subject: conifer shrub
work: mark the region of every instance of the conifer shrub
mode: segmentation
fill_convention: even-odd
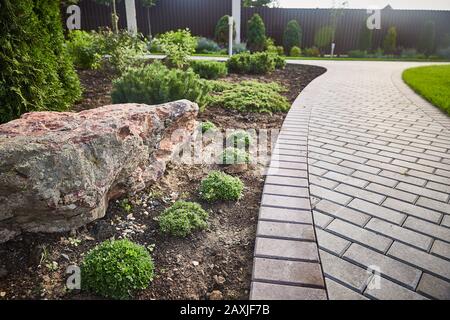
[[[214,61],[209,61],[197,60],[191,62],[191,66],[194,72],[202,78],[207,79],[216,79],[224,77],[228,74],[228,69],[226,63],[222,62]]]
[[[177,201],[169,208],[164,211],[158,218],[160,228],[162,232],[175,236],[182,237],[186,237],[194,231],[197,230],[206,229],[208,225],[207,222],[209,215],[198,203],[181,201]]]
[[[301,47],[302,35],[302,30],[297,20],[292,20],[288,22],[283,38],[283,42],[286,53],[290,53],[293,47],[297,47],[299,48]]]
[[[224,173],[220,171],[211,171],[205,179],[202,180],[200,188],[200,195],[202,199],[209,202],[221,201],[237,201],[242,197],[244,185],[240,179]]]
[[[260,15],[255,13],[252,17],[248,22],[247,41],[247,48],[252,52],[259,52],[265,50],[267,37],[266,36],[266,29],[263,21]]]

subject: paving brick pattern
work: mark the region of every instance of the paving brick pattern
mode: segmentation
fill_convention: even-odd
[[[276,147],[263,196],[257,237],[251,299],[450,299],[450,118],[412,92],[401,80],[401,71],[418,64],[410,63],[368,62],[302,62],[324,66],[329,70],[303,90],[287,117],[281,132],[282,137],[298,137],[298,143],[289,145],[280,144]],[[281,155],[292,155],[287,160],[281,159]],[[373,270],[379,271],[379,277]]]

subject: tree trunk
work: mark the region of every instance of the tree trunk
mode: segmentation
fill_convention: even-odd
[[[112,0],[112,25],[113,31],[114,33],[118,33],[118,17],[116,7],[116,0]]]

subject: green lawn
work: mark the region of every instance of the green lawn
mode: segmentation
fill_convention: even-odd
[[[403,76],[404,81],[416,92],[433,104],[446,112],[450,115],[450,65],[443,65],[441,66],[432,66],[412,68],[404,71]]]

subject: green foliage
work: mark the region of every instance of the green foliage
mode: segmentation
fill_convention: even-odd
[[[243,6],[246,7],[265,7],[275,2],[274,0],[244,0],[243,2]]]
[[[209,53],[216,53],[220,51],[221,49],[218,44],[214,41],[203,37],[199,37],[198,39],[197,37],[197,42],[196,53],[208,54]]]
[[[143,247],[128,240],[115,240],[104,242],[88,252],[81,266],[82,288],[108,298],[121,299],[126,299],[130,297],[133,291],[147,288],[149,284],[153,279],[154,273],[154,265],[151,257],[148,251]]]
[[[266,44],[266,29],[263,21],[259,14],[254,14],[248,22],[247,41],[247,48],[253,52],[257,52],[264,51]]]
[[[231,176],[220,171],[211,171],[205,179],[202,180],[200,188],[200,197],[204,200],[210,202],[221,201],[219,200],[228,201],[235,201],[239,200],[242,196],[244,185],[240,179],[236,177]]]
[[[270,113],[275,112],[284,112],[290,109],[290,105],[286,98],[281,95],[280,93],[286,89],[275,83],[262,83],[254,81],[244,81],[238,84],[231,85],[227,88],[219,88],[224,90],[222,90],[211,97],[210,106],[221,106],[225,108],[246,112]]]
[[[198,103],[201,108],[205,106],[210,88],[207,82],[201,78],[190,69],[186,71],[175,69],[169,69],[158,61],[155,62],[142,68],[134,68],[129,70],[119,78],[114,81],[111,95],[113,103],[125,103],[132,102],[137,103],[158,104],[182,99],[186,99]]]
[[[74,65],[79,68],[86,69],[96,69],[100,67],[102,56],[102,51],[99,47],[98,40],[95,33],[90,33],[85,31],[79,30],[74,30],[69,33],[68,38],[66,42],[67,49],[69,54],[72,58]]]
[[[348,56],[351,58],[364,58],[368,56],[366,51],[357,50],[353,50],[348,52]]]
[[[238,44],[234,44],[233,47],[233,54],[238,54],[246,52],[248,52],[246,45],[246,43],[240,43]]]
[[[251,162],[250,155],[244,150],[232,147],[227,147],[220,156],[219,161],[220,164],[228,165],[241,164],[248,164]]]
[[[334,30],[332,26],[322,26],[316,33],[314,39],[314,45],[318,48],[322,50],[327,49],[331,44],[333,36]]]
[[[239,130],[234,132],[227,137],[227,144],[228,146],[232,146],[237,148],[239,147],[240,148],[245,147],[243,148],[248,148],[252,142],[252,138],[250,134],[247,132],[243,130]]]
[[[359,50],[364,51],[370,51],[372,48],[373,30],[369,29],[366,24],[365,22],[363,26],[362,26],[359,38]]]
[[[188,28],[184,30],[181,29],[176,31],[170,31],[158,36],[158,38],[154,40],[156,45],[160,48],[161,52],[167,55],[169,65],[178,68],[183,68],[189,65],[189,56],[193,54],[197,46],[197,42],[196,38],[192,36]]]
[[[217,129],[214,123],[213,123],[209,121],[206,121],[201,123],[201,131],[203,134],[207,132],[215,131]]]
[[[239,54],[233,55],[227,62],[228,68],[230,72],[239,73],[262,74],[270,73],[276,69],[274,68],[284,68],[285,62],[283,58],[276,54],[268,52],[260,52],[252,54],[246,52]]]
[[[383,49],[385,54],[394,54],[395,50],[396,50],[397,36],[397,32],[395,27],[391,26],[388,30],[383,42]]]
[[[304,51],[304,55],[308,57],[318,57],[320,56],[320,52],[318,48],[316,47],[312,47],[310,48],[306,48]]]
[[[224,46],[228,44],[229,40],[229,15],[224,15],[224,16],[220,18],[215,28],[215,31],[214,36],[217,43]],[[233,40],[236,36],[235,22],[233,25]]]
[[[197,203],[181,201],[177,201],[169,208],[164,211],[159,217],[159,225],[162,232],[181,237],[185,237],[193,232],[193,231],[207,228],[207,220],[209,216],[207,212]]]
[[[429,56],[435,52],[436,32],[435,22],[430,20],[425,23],[421,32],[419,44],[419,51],[424,54],[428,57]]]
[[[195,73],[198,74],[201,78],[210,79],[216,79],[224,77],[228,74],[227,64],[223,62],[213,61],[209,61],[197,60],[191,62],[191,66]]]
[[[440,108],[450,115],[450,65],[438,65],[434,66],[429,66],[407,69],[403,74],[404,81],[415,91],[431,103]]]
[[[40,1],[24,0],[18,1],[2,0],[0,14],[0,123],[9,121],[19,117],[25,112],[50,110],[59,111],[67,110],[81,95],[81,88],[70,57],[65,47],[59,5],[57,1],[44,0]]]
[[[290,55],[292,57],[297,57],[301,56],[301,52],[302,53],[300,48],[296,46],[295,46],[291,48],[289,56]]]
[[[286,53],[290,53],[293,47],[297,47],[299,48],[301,47],[302,35],[302,30],[297,20],[292,20],[288,22],[286,29],[284,33],[283,40],[284,48],[286,49]]]
[[[124,199],[120,202],[120,206],[126,213],[130,213],[132,210],[132,206],[129,200],[128,199]]]

